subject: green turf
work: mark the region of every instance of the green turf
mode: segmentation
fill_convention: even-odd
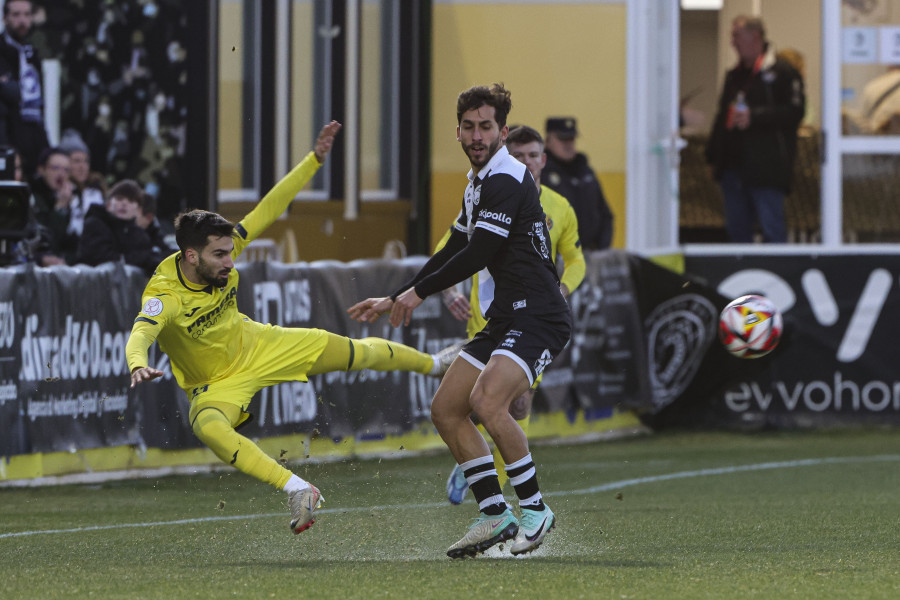
[[[444,482],[451,463],[449,455],[294,466],[296,471],[319,485],[328,500],[315,526],[296,537],[289,533],[283,495],[236,472],[90,485],[0,490],[0,598],[478,598],[482,597],[642,599],[823,598],[900,598],[900,436],[896,430],[845,431],[751,435],[686,433],[657,435],[621,441],[533,448],[543,489],[560,522],[537,553],[520,560],[509,557],[508,548],[473,559],[452,561],[444,550],[463,534],[476,509],[471,501],[454,508],[444,501]],[[809,464],[732,472],[732,467],[807,459]],[[3,534],[76,528],[80,531],[10,537]],[[860,457],[857,461],[822,462],[818,459]]]

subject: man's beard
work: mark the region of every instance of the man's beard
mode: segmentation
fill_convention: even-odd
[[[214,287],[220,288],[226,286],[228,279],[228,273],[221,274],[221,270],[217,272],[201,259],[200,260],[196,269],[198,276],[206,283]]]
[[[476,144],[471,144],[467,146],[464,146],[464,150],[469,158],[471,166],[474,167],[480,168],[486,165],[496,152],[500,146],[501,140],[499,136],[493,143],[486,147],[483,160],[477,161],[473,160],[469,149]],[[485,146],[484,144],[480,144],[481,146]]]
[[[30,32],[30,28],[26,27],[22,27],[18,28],[11,28],[7,29],[8,32],[11,38],[19,44],[24,45]]]

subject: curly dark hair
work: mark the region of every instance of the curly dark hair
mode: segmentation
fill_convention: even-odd
[[[176,241],[179,249],[183,252],[190,248],[200,251],[209,244],[209,236],[234,236],[234,224],[218,214],[210,211],[196,209],[179,214],[174,221]]]
[[[506,124],[508,114],[512,107],[511,94],[502,83],[493,83],[490,87],[484,86],[474,86],[460,93],[457,102],[457,113],[458,125],[461,121],[462,115],[469,110],[473,110],[485,105],[495,108],[495,119],[499,127],[503,128]]]

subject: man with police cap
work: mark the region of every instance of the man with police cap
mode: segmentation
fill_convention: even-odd
[[[576,214],[581,245],[586,250],[602,250],[610,247],[613,233],[613,216],[605,198],[601,185],[595,173],[588,163],[587,157],[576,150],[575,139],[578,135],[576,120],[571,117],[551,117],[546,120],[545,148],[547,155],[547,161],[542,174],[542,183],[568,199]]]

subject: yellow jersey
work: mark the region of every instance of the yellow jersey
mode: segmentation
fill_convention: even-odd
[[[540,185],[540,201],[545,215],[551,243],[551,255],[554,261],[560,256],[563,262],[563,272],[560,280],[572,293],[585,277],[586,266],[578,234],[578,224],[574,210],[568,200],[548,187]],[[485,326],[486,321],[481,311],[478,296],[478,274],[473,279],[470,301],[472,316],[467,323],[467,334],[470,339]],[[451,231],[449,229],[435,247],[435,253],[446,244]]]
[[[126,348],[126,357],[130,371],[148,365],[148,349],[157,340],[161,350],[167,354],[178,384],[185,389],[223,379],[240,370],[246,350],[253,347],[260,327],[246,327],[244,322],[251,320],[237,310],[238,269],[232,269],[225,286],[218,288],[191,283],[183,275],[181,267],[182,253],[176,252],[162,261],[153,274],[142,295],[142,307],[135,321]],[[233,258],[239,256],[243,249],[279,217],[320,167],[314,152],[310,152],[300,163],[268,192],[254,209],[235,226]]]

